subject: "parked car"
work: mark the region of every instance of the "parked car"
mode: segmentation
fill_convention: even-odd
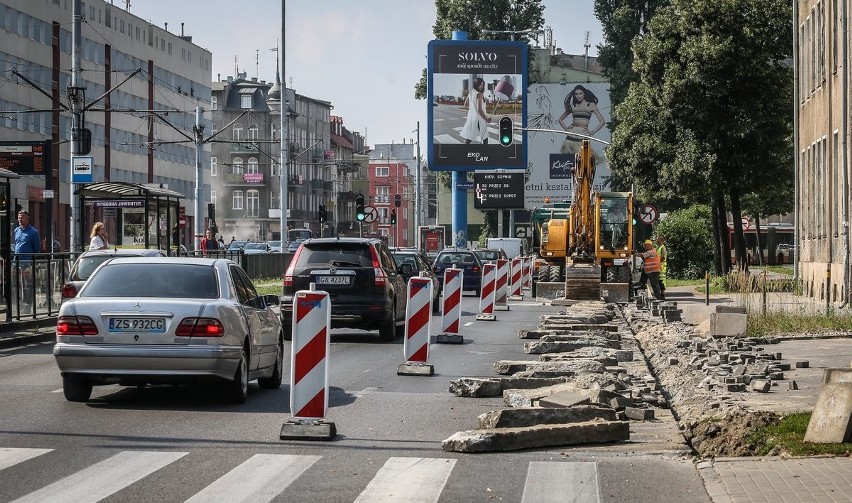
[[[454,249],[445,249],[438,253],[433,264],[433,271],[438,277],[443,291],[444,273],[446,269],[454,266],[463,270],[463,280],[462,291],[474,291],[478,297],[481,289],[481,263],[474,252],[470,250],[452,248]]]
[[[283,251],[282,248],[282,241],[278,240],[269,240],[271,241],[266,241],[266,243],[269,247],[270,248],[270,252],[275,253],[280,253]]]
[[[298,239],[291,241],[288,245],[286,251],[290,253],[295,253],[298,249],[301,244],[301,243],[305,241],[304,239]]]
[[[503,249],[474,249],[473,251],[480,260],[481,264],[492,263],[496,263],[496,259],[504,259],[508,260],[508,257]]]
[[[245,246],[250,241],[244,240],[233,240],[228,245],[227,250],[232,252],[239,251],[243,250]]]
[[[54,355],[63,379],[63,391],[68,401],[85,402],[90,398],[94,385],[117,384],[125,386],[153,384],[212,383],[219,387],[229,401],[240,403],[246,400],[249,380],[257,379],[261,388],[278,388],[282,382],[283,360],[282,330],[279,319],[271,307],[279,302],[277,294],[259,296],[248,276],[238,264],[226,259],[129,257],[111,259],[103,263],[85,283],[77,296],[62,304],[58,315]]]
[[[266,242],[250,242],[246,243],[243,249],[244,254],[262,254],[271,253],[271,250],[269,246]]]
[[[415,249],[398,249],[392,251],[392,256],[404,279],[407,283],[410,278],[424,275],[432,280],[433,290],[432,308],[434,313],[440,312],[441,306],[441,284],[431,267],[429,262],[425,255]]]
[[[156,249],[104,249],[106,250],[88,251],[83,253],[77,258],[73,264],[67,280],[61,289],[61,301],[63,302],[68,299],[75,297],[88,279],[97,268],[103,263],[111,258],[124,257],[164,257],[165,255],[162,250]]]
[[[281,303],[281,314],[285,337],[288,341],[292,336],[292,303],[295,293],[300,290],[308,290],[310,283],[314,283],[317,289],[327,291],[331,301],[331,328],[353,328],[367,330],[378,330],[380,339],[384,341],[391,341],[397,336],[403,336],[407,300],[405,280],[396,265],[389,249],[382,240],[373,238],[317,238],[306,240],[299,246],[284,275]]]

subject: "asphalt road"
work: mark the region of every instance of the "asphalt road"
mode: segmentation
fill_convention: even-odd
[[[474,454],[446,453],[440,442],[460,430],[473,429],[478,414],[503,407],[500,399],[459,398],[447,392],[450,380],[468,376],[493,376],[492,363],[500,359],[532,359],[524,353],[516,330],[535,326],[541,314],[557,312],[558,308],[528,302],[497,313],[497,322],[474,322],[479,299],[463,297],[463,345],[431,345],[430,361],[435,367],[435,376],[397,376],[397,366],[403,362],[403,342],[380,343],[376,332],[333,330],[330,358],[330,406],[327,419],[334,422],[339,435],[330,442],[279,440],[280,428],[289,416],[289,384],[271,392],[252,385],[247,403],[240,405],[221,404],[214,390],[182,387],[121,388],[117,386],[99,387],[88,404],[68,403],[61,393],[61,380],[48,343],[0,351],[0,501],[66,501],[77,490],[81,501],[164,502],[189,500],[208,501],[359,501],[562,501],[703,502],[710,501],[690,458],[645,451],[628,442],[620,446],[536,449],[517,452]],[[432,321],[433,336],[439,330],[439,318]]]

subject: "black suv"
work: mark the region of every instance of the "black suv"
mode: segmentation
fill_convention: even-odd
[[[407,300],[405,280],[397,267],[389,249],[382,240],[367,238],[317,238],[306,240],[299,246],[284,275],[281,308],[281,315],[285,339],[292,339],[292,300],[297,290],[309,290],[310,283],[315,283],[316,289],[329,292],[331,304],[331,328],[353,328],[367,330],[379,330],[380,340],[391,341],[397,336],[403,336]]]

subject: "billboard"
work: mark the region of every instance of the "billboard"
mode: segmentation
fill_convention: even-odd
[[[430,169],[437,171],[473,171],[479,169],[525,169],[527,164],[526,133],[518,129],[525,126],[526,110],[525,90],[527,85],[527,44],[522,42],[433,40],[428,45],[428,136],[429,140],[428,159]],[[502,145],[498,134],[501,120],[507,117],[513,121],[515,130],[508,145]]]
[[[608,83],[570,83],[566,84],[533,84],[529,86],[527,127],[531,129],[550,129],[584,134],[607,142],[611,141],[611,133],[607,125],[611,119],[611,108]],[[529,156],[526,176],[524,206],[528,209],[543,206],[545,197],[549,197],[551,201],[573,201],[574,154],[578,151],[579,141],[564,134],[536,131],[528,131]],[[604,152],[606,144],[592,141],[591,146],[596,158],[596,171],[593,190],[609,190],[610,171]]]

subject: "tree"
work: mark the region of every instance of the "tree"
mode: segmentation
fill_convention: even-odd
[[[671,0],[670,5],[660,8],[650,21],[648,34],[634,39],[634,69],[639,79],[630,86],[625,101],[616,107],[614,114],[618,121],[608,153],[611,169],[624,179],[641,187],[645,200],[666,200],[683,204],[713,199],[721,211],[715,225],[725,218],[724,199],[728,196],[734,225],[738,264],[745,264],[745,249],[741,225],[740,194],[761,193],[768,179],[792,177],[792,112],[792,70],[788,63],[792,48],[791,4],[786,0]],[[726,228],[719,228],[719,236],[727,235]]]
[[[542,0],[435,0],[436,12],[436,21],[432,29],[436,39],[451,39],[453,30],[467,31],[469,40],[480,40],[486,38],[492,40],[512,40],[512,34],[483,34],[483,30],[508,31],[540,30],[544,24]],[[415,85],[415,99],[427,99],[427,70],[424,68],[420,79]],[[531,33],[516,33],[513,39],[517,41],[530,41]]]
[[[674,211],[661,221],[655,230],[655,234],[665,236],[668,253],[667,264],[667,277],[673,278],[694,279],[703,278],[705,273],[711,269],[713,257],[711,227],[711,215],[710,208],[705,205],[696,205],[687,209]]]

